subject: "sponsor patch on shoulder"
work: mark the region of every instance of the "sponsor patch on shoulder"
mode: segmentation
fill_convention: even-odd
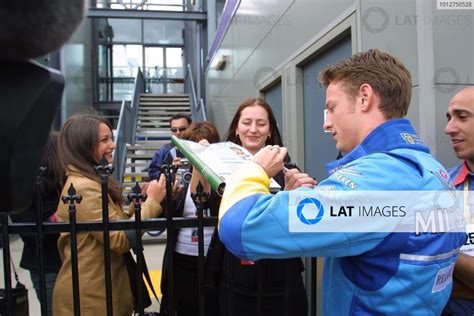
[[[335,173],[330,177],[340,182],[344,185],[353,190],[357,188],[357,184],[350,178],[345,175],[339,171]]]
[[[349,167],[338,170],[340,171],[338,172],[346,175],[349,175],[359,177],[364,177],[363,174],[358,171],[356,166],[351,166]]]
[[[405,133],[400,133],[400,135],[405,142],[411,144],[423,144],[423,143],[419,137],[419,136],[415,134]]]
[[[319,185],[314,188],[315,191],[335,191],[336,189],[336,187],[332,185],[320,185],[319,187]]]

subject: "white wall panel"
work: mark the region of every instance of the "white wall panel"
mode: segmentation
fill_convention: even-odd
[[[227,63],[224,71],[216,71],[211,68],[206,72],[207,90],[207,105],[210,115],[221,132],[227,128],[235,109],[244,98],[258,95],[256,83],[278,69],[287,60],[299,49],[308,44],[311,39],[346,10],[353,5],[353,0],[311,0],[291,1],[273,0],[251,1],[243,0],[236,13],[235,19],[230,25],[216,55],[227,55]],[[221,109],[228,107],[228,110]]]
[[[417,35],[416,1],[412,0],[383,1],[377,0],[361,0],[360,3],[359,19],[361,43],[362,44],[361,51],[365,51],[371,48],[376,48],[393,54],[400,58],[412,74],[413,85],[418,85]]]

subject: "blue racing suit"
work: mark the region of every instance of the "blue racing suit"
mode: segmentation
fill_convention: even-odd
[[[293,233],[289,231],[289,191],[283,191],[273,195],[269,195],[269,178],[259,165],[249,162],[236,173],[225,191],[219,213],[219,236],[228,249],[238,257],[251,260],[265,258],[314,257],[319,256],[326,257],[323,275],[323,315],[436,315],[440,314],[449,297],[452,285],[452,271],[460,246],[465,242],[465,233],[414,234],[410,233],[352,233],[346,232],[322,233]],[[401,190],[444,190],[451,188],[445,168],[429,154],[429,150],[420,140],[407,119],[395,119],[386,122],[372,131],[362,143],[344,157],[327,165],[330,176],[319,184],[315,189],[324,194],[330,190]],[[309,190],[304,187],[297,190]]]

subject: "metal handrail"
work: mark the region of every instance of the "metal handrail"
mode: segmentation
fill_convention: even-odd
[[[192,71],[191,66],[192,65],[188,64],[186,73],[185,80],[189,79],[190,83],[188,86],[188,90],[190,90],[192,107],[191,105],[191,112],[194,120],[207,120],[207,115],[206,111],[205,104],[202,98],[198,100],[195,87]],[[200,111],[202,113],[199,113],[199,109]]]
[[[126,162],[127,148],[127,143],[131,143],[131,133],[132,125],[131,123],[132,109],[129,103],[124,99],[121,106],[120,114],[117,126],[115,138],[116,140],[116,148],[114,152],[114,157],[113,165],[115,166],[114,173],[114,179],[120,183],[124,173],[124,167]]]
[[[136,127],[137,125],[138,109],[140,101],[140,95],[145,92],[145,80],[142,72],[140,68],[138,68],[137,76],[135,79],[134,89],[132,101],[131,105],[132,109],[132,124],[133,122],[132,134],[131,145],[135,144]]]
[[[207,114],[205,109],[204,102],[202,98],[200,98],[200,106],[202,115],[202,119],[203,121],[207,121]]]
[[[115,180],[121,183],[124,175],[126,162],[127,150],[127,144],[131,145],[135,145],[135,140],[137,123],[138,111],[140,96],[144,91],[145,83],[144,76],[139,68],[135,80],[133,94],[131,101],[131,103],[125,100],[122,103],[116,131],[116,148],[114,152],[114,176]]]

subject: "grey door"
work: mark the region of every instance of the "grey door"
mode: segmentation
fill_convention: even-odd
[[[304,81],[303,92],[304,90],[304,155],[305,163],[304,170],[319,181],[327,177],[327,173],[324,164],[336,159],[337,153],[334,141],[330,133],[324,133],[322,128],[324,119],[323,112],[325,108],[325,89],[319,85],[319,74],[322,68],[328,64],[333,64],[342,59],[349,58],[352,54],[351,39],[349,34],[309,62],[302,66]]]

